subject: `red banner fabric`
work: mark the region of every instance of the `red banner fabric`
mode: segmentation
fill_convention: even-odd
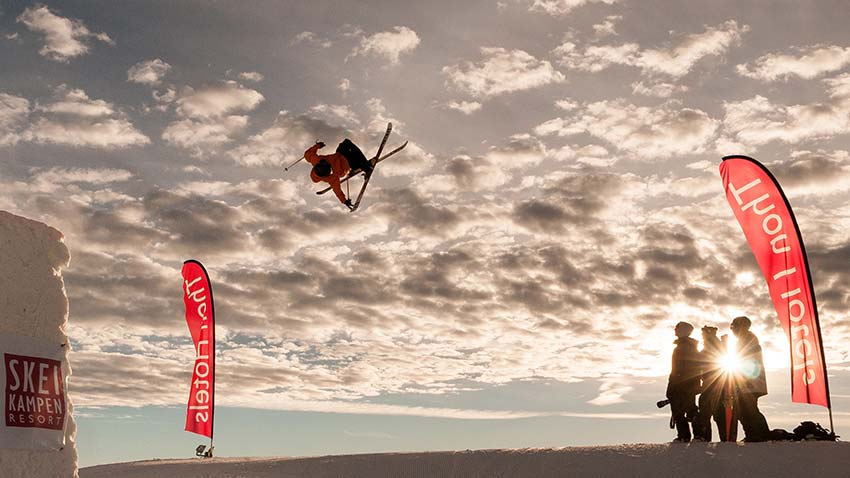
[[[198,261],[189,260],[184,263],[182,270],[184,299],[186,310],[186,320],[194,343],[196,354],[188,404],[185,430],[212,438],[213,430],[215,363],[214,318],[213,300],[211,286],[205,269]]]
[[[743,156],[728,156],[721,162],[720,171],[728,202],[741,226],[769,287],[769,291],[780,322],[789,338],[791,357],[792,401],[830,407],[826,370],[814,293],[804,247],[795,218],[786,197],[771,173],[756,160]]]

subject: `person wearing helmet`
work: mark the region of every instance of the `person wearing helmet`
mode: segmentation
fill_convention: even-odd
[[[677,338],[674,342],[676,346],[673,351],[671,371],[668,382],[666,396],[670,401],[672,419],[677,431],[677,437],[673,442],[690,442],[692,434],[689,422],[695,418],[697,412],[696,395],[700,393],[700,357],[697,347],[697,341],[691,338],[690,335],[694,329],[692,325],[686,322],[678,322],[674,329]]]
[[[328,155],[319,155],[318,150],[325,147],[325,143],[319,141],[304,153],[304,157],[313,167],[311,174],[312,181],[317,183],[323,181],[328,183],[339,200],[351,209],[353,206],[350,198],[346,198],[340,186],[342,178],[349,174],[352,169],[360,170],[367,174],[371,174],[373,165],[368,161],[360,150],[353,142],[346,138],[338,147],[335,153]]]
[[[751,320],[744,316],[734,318],[730,327],[737,340],[736,347],[739,360],[741,364],[740,371],[736,377],[736,404],[739,408],[740,422],[744,430],[745,436],[744,440],[748,442],[757,442],[769,440],[770,429],[764,416],[758,409],[758,398],[767,394],[767,389],[762,350],[756,336],[750,330]]]
[[[351,208],[353,207],[350,198],[347,198],[343,192],[340,183],[341,179],[347,175],[351,169],[345,156],[338,152],[328,155],[319,155],[318,150],[326,146],[323,142],[318,142],[304,152],[304,157],[313,167],[311,171],[311,178],[314,183],[323,182],[327,182],[340,202]]]

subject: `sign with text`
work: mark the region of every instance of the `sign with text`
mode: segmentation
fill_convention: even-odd
[[[199,261],[189,260],[184,262],[182,270],[184,303],[186,308],[186,321],[195,346],[195,360],[187,410],[185,430],[212,438],[213,430],[215,363],[214,310],[211,286],[207,272]]]
[[[815,404],[830,408],[830,401],[820,327],[811,276],[803,241],[789,202],[771,173],[760,162],[745,156],[727,156],[719,167],[727,198],[765,278],[780,323],[788,336],[791,352],[791,382],[793,402]]]
[[[4,415],[0,422],[0,448],[35,449],[58,449],[64,446],[67,413],[66,382],[67,375],[63,366],[65,351],[61,344],[30,337],[7,334],[0,334],[0,389],[2,393],[0,408]]]

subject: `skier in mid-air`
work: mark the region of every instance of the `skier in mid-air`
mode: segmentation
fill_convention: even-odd
[[[315,193],[320,195],[333,190],[339,201],[348,207],[350,212],[357,211],[376,164],[394,155],[405,148],[408,143],[407,141],[388,153],[382,154],[385,145],[392,130],[392,124],[388,123],[386,131],[375,155],[371,160],[367,159],[363,153],[348,137],[338,145],[335,153],[327,155],[319,155],[318,150],[326,146],[321,140],[305,151],[304,156],[294,163],[284,168],[285,172],[304,158],[312,165],[311,178],[314,183],[327,182],[330,186]],[[349,181],[353,177],[360,175],[362,173],[364,180],[354,201],[343,193],[341,183]]]
[[[346,138],[338,147],[335,153],[327,155],[319,155],[318,150],[326,146],[321,140],[304,152],[304,158],[312,165],[311,180],[316,183],[323,181],[328,183],[341,203],[345,204],[350,210],[354,209],[351,199],[346,197],[341,188],[341,180],[347,176],[352,170],[360,170],[368,176],[374,167],[355,144]]]

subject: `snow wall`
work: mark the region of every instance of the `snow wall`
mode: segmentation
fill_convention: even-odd
[[[27,336],[62,344],[69,342],[65,331],[69,307],[61,271],[69,263],[70,257],[61,232],[42,223],[0,211],[0,333]],[[77,476],[76,425],[73,416],[73,406],[68,393],[64,449],[57,451],[0,449],[0,477],[5,478],[60,478]],[[68,360],[68,346],[65,351],[65,359],[63,363],[63,376],[71,376]]]

